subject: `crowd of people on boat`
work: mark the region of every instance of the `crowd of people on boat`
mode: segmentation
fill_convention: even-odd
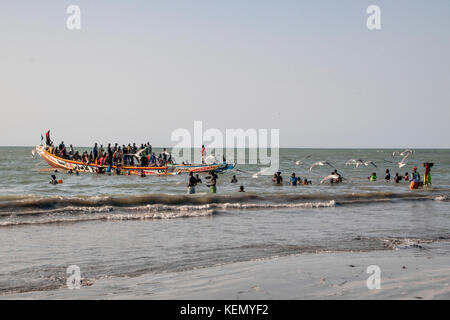
[[[164,148],[162,152],[157,155],[153,152],[151,144],[148,142],[139,146],[134,143],[129,143],[128,145],[108,144],[104,149],[103,145],[98,146],[98,143],[95,143],[91,151],[85,151],[80,154],[79,151],[75,151],[72,145],[66,146],[63,140],[59,145],[54,145],[50,138],[50,129],[46,134],[46,151],[51,154],[61,158],[73,161],[81,162],[85,164],[92,164],[100,166],[128,166],[151,167],[163,167],[169,164],[173,164],[172,155]]]

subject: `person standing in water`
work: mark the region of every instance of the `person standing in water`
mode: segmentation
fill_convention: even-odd
[[[375,172],[373,172],[371,176],[368,177],[369,180],[373,182],[375,182],[377,180],[377,176]]]
[[[275,173],[273,178],[272,179],[273,182],[277,184],[275,185],[282,185],[283,181],[283,179],[281,175],[281,172],[276,172],[278,173]]]
[[[298,179],[295,174],[296,173],[292,173],[290,180],[290,183],[292,186],[296,186],[298,181]]]
[[[390,182],[391,177],[389,169],[386,169],[386,174],[385,178],[386,182]]]
[[[405,181],[405,182],[409,181],[409,174],[410,173],[406,172],[403,178]]]
[[[55,175],[51,175],[52,180],[49,182],[49,184],[56,185],[59,183],[56,179],[56,176]]]
[[[193,172],[189,172],[189,177],[187,189],[187,193],[190,194],[195,194],[195,187],[197,183],[197,179],[193,176]]]
[[[235,175],[233,175],[233,177],[231,181],[231,183],[237,183],[238,181]]]
[[[399,177],[399,173],[396,173],[394,177],[394,182],[396,183],[398,183],[403,179],[400,175]]]
[[[420,182],[421,178],[419,172],[417,171],[417,167],[415,167],[414,166],[413,171],[411,175],[411,180],[415,182]]]
[[[210,193],[216,193],[217,189],[216,188],[217,178],[218,178],[217,174],[213,171],[211,171],[210,186],[209,184],[210,189]]]
[[[425,169],[424,176],[424,184],[427,185],[431,185],[431,172],[430,174],[431,169],[434,165],[433,163],[429,163],[427,162],[423,164],[423,165]]]

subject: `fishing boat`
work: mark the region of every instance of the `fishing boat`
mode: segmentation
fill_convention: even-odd
[[[217,173],[220,173],[225,171],[230,170],[235,168],[235,163],[221,162],[215,162],[217,163],[207,164],[179,164],[169,165],[169,167],[175,167],[175,171],[177,171],[181,173],[186,173],[190,172],[199,173],[205,172],[214,171]]]
[[[236,165],[234,163],[220,162],[222,163],[202,164],[172,164],[160,167],[150,167],[128,166],[114,165],[109,168],[112,171],[120,170],[121,173],[125,175],[156,175],[160,176],[167,175],[175,175],[192,172],[199,173],[204,173],[214,171],[218,173],[233,169]],[[35,147],[35,152],[51,166],[51,167],[64,170],[70,170],[80,172],[89,172],[91,173],[104,172],[109,166],[102,166],[95,163],[88,163],[66,159],[50,153],[46,147],[41,145]]]

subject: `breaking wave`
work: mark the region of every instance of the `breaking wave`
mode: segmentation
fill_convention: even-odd
[[[146,195],[122,196],[87,196],[73,197],[55,196],[51,197],[29,196],[0,196],[0,212],[18,209],[31,209],[35,208],[50,210],[65,207],[100,207],[104,206],[123,207],[129,207],[147,205],[175,205],[179,206],[186,205],[199,205],[229,203],[247,203],[251,202],[277,204],[285,204],[295,202],[321,202],[334,200],[338,204],[345,204],[355,202],[371,202],[387,200],[444,200],[448,199],[448,195],[436,195],[409,193],[379,192],[370,192],[365,193],[329,194],[322,193],[318,194],[270,194],[262,195],[250,193],[235,195],[211,195],[207,194],[187,195],[150,194]]]
[[[269,194],[263,195],[250,193],[234,195],[213,195],[207,194],[185,195],[169,195],[155,194],[131,196],[96,196],[70,197],[56,196],[50,197],[28,196],[0,196],[0,226],[13,226],[18,225],[107,220],[170,219],[178,218],[211,216],[216,212],[233,210],[298,209],[331,208],[336,206],[359,205],[393,201],[414,201],[435,200],[444,201],[449,199],[447,195],[381,192],[373,192],[369,193],[327,194]]]

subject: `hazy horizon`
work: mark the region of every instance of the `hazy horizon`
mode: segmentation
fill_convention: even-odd
[[[438,0],[431,3],[422,0],[332,1],[229,1],[215,2],[200,0],[189,2],[140,0],[121,2],[79,0],[75,2],[50,0],[34,2],[20,0],[3,4],[0,14],[0,34],[3,41],[0,53],[0,103],[4,117],[0,130],[0,145],[31,146],[40,143],[40,135],[50,128],[55,143],[92,146],[95,141],[104,144],[126,141],[171,147],[170,135],[175,129],[185,128],[192,132],[194,120],[202,120],[205,129],[280,129],[280,148],[371,148],[390,149],[413,148],[450,148],[450,1]],[[68,30],[66,9],[71,3],[81,7],[81,30]],[[366,8],[374,3],[381,8],[381,30],[368,30]]]

